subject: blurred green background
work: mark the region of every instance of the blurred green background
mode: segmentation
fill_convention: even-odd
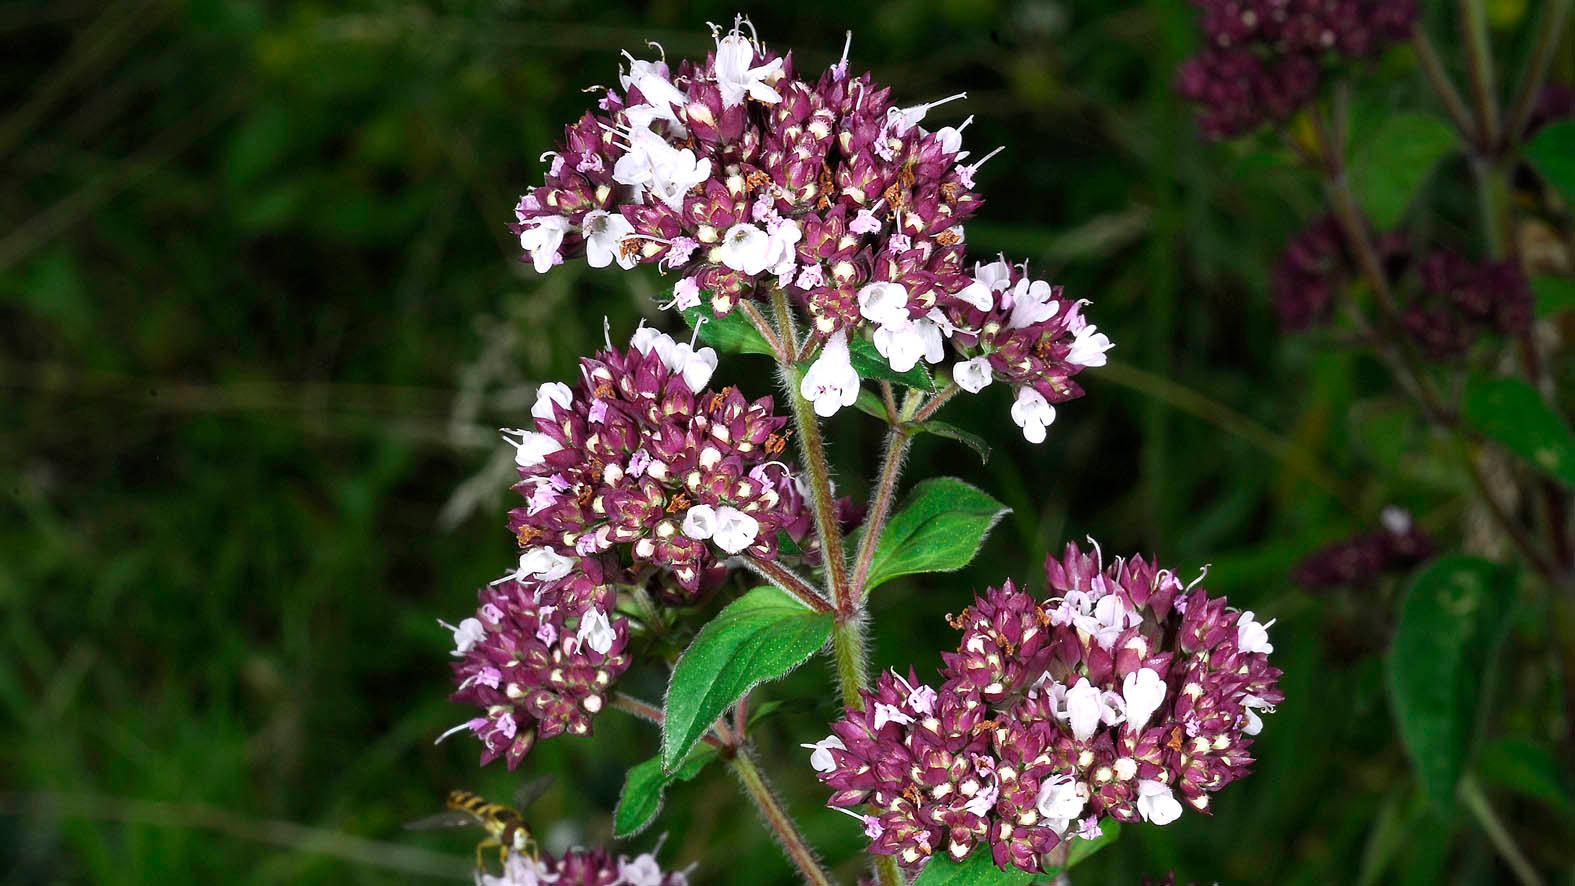
[[[505,223],[560,127],[590,102],[581,87],[614,81],[619,49],[699,56],[737,5],[709,2],[56,2],[0,5],[0,391],[0,872],[12,882],[374,882],[467,877],[473,835],[405,835],[399,824],[434,811],[454,786],[507,797],[521,776],[476,767],[473,741],[431,742],[469,713],[447,701],[449,636],[433,620],[468,615],[476,588],[510,562],[507,456],[491,429],[520,422],[538,381],[568,377],[610,320],[616,338],[657,313],[655,272],[593,272],[574,262],[543,278],[522,263]],[[971,146],[1008,148],[979,177],[989,201],[968,237],[979,255],[1004,249],[1087,299],[1120,364],[1085,374],[1088,398],[1065,407],[1045,446],[1023,444],[1000,386],[949,409],[949,419],[993,438],[990,462],[935,436],[917,441],[910,476],[957,473],[1015,508],[968,571],[887,585],[875,598],[876,665],[933,668],[954,636],[940,617],[1007,575],[1039,585],[1044,551],[1093,533],[1109,552],[1153,551],[1186,573],[1210,562],[1209,587],[1271,618],[1287,699],[1260,740],[1258,773],[1218,796],[1213,816],[1136,829],[1077,873],[1078,882],[1133,882],[1170,871],[1205,882],[1492,882],[1500,870],[1475,825],[1425,806],[1394,740],[1377,652],[1392,616],[1394,588],[1323,597],[1294,590],[1285,575],[1305,552],[1370,525],[1382,505],[1408,504],[1428,527],[1455,526],[1465,479],[1441,466],[1370,360],[1278,333],[1266,285],[1279,246],[1318,206],[1317,188],[1268,145],[1206,145],[1173,90],[1173,71],[1198,40],[1188,4],[1078,0],[803,1],[748,9],[766,40],[814,69],[835,60],[850,27],[854,68],[869,67],[909,105],[967,89]],[[675,790],[657,828],[620,850],[633,853],[667,833],[662,859],[704,882],[788,882],[791,871],[718,767]],[[591,741],[548,741],[527,764],[558,779],[531,816],[551,847],[606,840],[624,770],[654,753],[655,731],[610,712]],[[854,877],[859,829],[827,809],[797,743],[819,737],[837,709],[823,661],[758,694],[785,704],[757,730],[768,767],[813,841]],[[1495,790],[1492,796],[1535,861],[1568,866],[1571,810]],[[1494,740],[1569,741],[1562,684],[1513,685],[1499,691],[1545,701],[1539,714],[1499,723]],[[862,494],[880,429],[850,409],[829,430],[843,490]],[[1420,87],[1402,50],[1373,79],[1377,106],[1417,101]],[[765,365],[741,356],[720,370],[759,395]],[[1521,640],[1549,631],[1545,603],[1520,612]],[[1444,193],[1435,214],[1446,231],[1471,205]],[[1510,46],[1525,2],[1494,5]]]

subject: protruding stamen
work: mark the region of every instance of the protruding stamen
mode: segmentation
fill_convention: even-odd
[[[702,327],[710,319],[702,315],[698,316],[694,327],[689,345],[690,349],[693,350],[697,342]]]

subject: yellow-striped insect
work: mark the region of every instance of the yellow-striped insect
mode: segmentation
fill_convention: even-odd
[[[490,802],[478,794],[463,790],[450,791],[446,801],[447,811],[406,824],[406,828],[412,830],[428,830],[478,826],[486,830],[488,836],[476,846],[476,862],[478,869],[484,868],[483,853],[485,849],[498,848],[500,863],[505,863],[510,852],[523,852],[534,861],[539,859],[539,848],[532,832],[522,813],[551,786],[552,778],[548,776],[525,783],[513,798],[514,806]]]

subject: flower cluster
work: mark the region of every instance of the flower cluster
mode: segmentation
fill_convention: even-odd
[[[702,591],[719,584],[725,572],[720,560],[742,553],[770,559],[778,552],[779,531],[806,540],[812,522],[792,470],[776,458],[786,450],[785,418],[775,415],[770,397],[747,401],[735,387],[715,392],[706,387],[718,358],[711,348],[696,349],[648,327],[640,328],[626,351],[611,347],[580,362],[581,378],[574,387],[558,382],[542,385],[533,412],[535,429],[506,429],[521,479],[515,487],[526,503],[511,511],[509,525],[523,550],[515,577],[552,580],[569,574],[576,556],[614,554],[626,568],[661,567],[674,576],[686,604]]]
[[[1288,242],[1273,271],[1272,284],[1275,306],[1284,329],[1293,332],[1302,332],[1324,324],[1331,318],[1339,292],[1358,274],[1343,229],[1333,215],[1318,217]],[[1409,257],[1409,245],[1404,231],[1393,231],[1376,237],[1375,245],[1386,274],[1395,278]]]
[[[663,871],[653,853],[645,853],[631,859],[626,856],[613,856],[603,848],[572,848],[558,858],[546,853],[535,859],[518,852],[509,855],[499,876],[494,876],[484,871],[476,871],[475,886],[611,886],[687,886],[688,878],[684,871]]]
[[[719,317],[776,289],[785,292],[808,313],[821,357],[803,380],[802,392],[825,417],[854,402],[861,381],[850,360],[850,344],[867,335],[896,373],[945,359],[947,339],[978,355],[959,382],[973,391],[989,382],[991,366],[1021,390],[1015,412],[1030,439],[1040,439],[1053,413],[1048,404],[1076,396],[1068,365],[1100,365],[1109,340],[1090,331],[1082,345],[1056,345],[1045,327],[1003,335],[1015,305],[1011,291],[991,288],[1011,275],[1006,269],[985,283],[965,269],[963,223],[982,205],[973,178],[987,157],[971,162],[961,140],[969,121],[929,131],[920,125],[934,109],[963,95],[903,108],[869,74],[850,76],[847,55],[813,81],[798,76],[790,56],[779,56],[740,31],[741,20],[729,33],[715,32],[716,48],[702,63],[630,60],[615,89],[607,89],[599,108],[568,127],[543,184],[529,191],[517,205],[515,232],[536,270],[544,271],[582,252],[592,266],[655,264],[678,275],[670,305],[686,310],[703,302]],[[1054,323],[1054,335],[1082,333],[1081,313],[1071,309]],[[1032,284],[1040,309],[1051,303],[1048,284]],[[1067,354],[1096,356],[1098,362],[1079,363]]]
[[[1168,825],[1189,808],[1206,813],[1211,794],[1248,772],[1252,738],[1263,726],[1259,715],[1282,700],[1266,628],[1250,611],[1235,611],[1197,585],[1184,588],[1174,574],[1136,557],[1109,565],[1069,544],[1064,557],[1046,559],[1051,598],[1042,601],[1009,583],[988,591],[951,623],[964,632],[956,653],[945,654],[939,691],[908,675],[887,674],[812,747],[811,765],[834,792],[829,805],[861,820],[875,853],[894,855],[903,867],[919,867],[936,851],[960,860],[982,843],[998,866],[1042,870],[1045,855],[1065,839],[1099,837],[1103,818]]]
[[[611,685],[630,666],[628,621],[613,615],[617,592],[603,581],[604,572],[597,558],[585,558],[576,572],[550,580],[524,581],[508,578],[482,589],[477,614],[451,627],[456,645],[452,654],[459,659],[453,666],[457,687],[451,699],[479,707],[483,713],[439,737],[462,731],[472,732],[483,744],[482,765],[503,756],[512,771],[538,740],[566,734],[582,737],[591,733],[591,719],[604,708]]]
[[[1308,589],[1371,586],[1385,573],[1407,569],[1430,558],[1435,550],[1430,537],[1414,524],[1408,512],[1391,506],[1381,513],[1381,528],[1344,539],[1315,552],[1302,561],[1291,575],[1296,584]]]
[[[918,126],[932,109],[962,96],[905,108],[867,74],[851,77],[846,56],[813,81],[798,76],[791,55],[779,56],[740,30],[742,19],[728,33],[714,28],[716,48],[703,62],[630,59],[616,89],[607,89],[598,108],[568,128],[543,185],[526,193],[516,209],[521,244],[539,272],[581,251],[593,267],[651,262],[681,274],[673,293],[680,307],[698,304],[703,290],[719,316],[778,285],[802,301],[825,334],[860,322],[857,289],[873,280],[907,288],[915,316],[922,316],[944,296],[960,287],[962,224],[981,205],[972,180],[983,160],[968,165],[960,134],[967,124],[930,131]]]
[[[1393,43],[1407,39],[1420,10],[1414,0],[1192,0],[1202,10],[1201,25],[1207,48],[1182,66],[1178,86],[1183,96],[1199,105],[1199,124],[1212,138],[1229,138],[1245,134],[1268,122],[1286,120],[1317,94],[1325,64],[1332,59],[1370,57]]]
[[[1495,331],[1507,335],[1519,335],[1527,331],[1532,323],[1533,297],[1525,276],[1513,262],[1474,262],[1456,253],[1445,251],[1429,255],[1417,265],[1423,293],[1407,307],[1402,318],[1406,329],[1430,359],[1445,360],[1463,355],[1482,332]]]

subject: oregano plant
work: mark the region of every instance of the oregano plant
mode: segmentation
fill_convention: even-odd
[[[542,384],[529,419],[501,433],[516,455],[518,503],[507,520],[519,548],[517,564],[481,591],[476,613],[454,624],[456,700],[475,712],[452,730],[480,744],[482,762],[529,771],[535,746],[560,736],[589,737],[609,709],[652,723],[651,758],[628,771],[613,819],[616,837],[630,836],[658,823],[669,787],[726,766],[805,882],[831,883],[827,862],[770,784],[771,770],[808,766],[825,786],[825,814],[863,835],[869,874],[877,883],[1019,883],[1067,873],[1130,827],[1166,827],[1184,815],[1208,814],[1214,793],[1249,772],[1253,740],[1281,698],[1267,619],[1231,607],[1192,578],[1140,556],[1109,556],[1092,542],[1046,553],[1044,573],[940,604],[958,638],[935,672],[871,667],[872,597],[894,579],[955,571],[971,563],[1007,506],[954,476],[902,481],[913,438],[932,433],[988,458],[988,440],[937,417],[958,396],[998,397],[1028,442],[1044,442],[1062,404],[1082,396],[1078,375],[1105,365],[1112,343],[1089,318],[1088,305],[1013,260],[969,254],[966,227],[983,204],[974,175],[994,155],[964,148],[963,95],[912,102],[841,60],[813,76],[765,45],[744,18],[714,31],[715,49],[702,60],[628,58],[616,81],[544,156],[546,179],[520,198],[512,229],[537,273],[581,257],[595,268],[656,266],[686,331],[606,330],[603,349],[580,360],[577,377]],[[769,704],[774,680],[821,662],[843,710],[794,760],[765,759],[750,740],[751,711]],[[597,849],[556,856],[505,842],[503,864],[477,870],[484,883],[669,883],[683,880],[649,853],[632,858]],[[867,503],[837,495],[822,428],[843,420],[879,422],[885,443]],[[641,697],[626,687],[631,669],[651,669],[667,682],[665,697]],[[756,367],[749,390],[713,383],[723,360]]]

